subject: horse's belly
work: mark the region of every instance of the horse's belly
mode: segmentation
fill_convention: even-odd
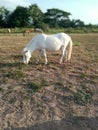
[[[59,50],[61,46],[56,44],[50,44],[52,43],[48,44],[46,47],[46,50],[50,50],[57,51]]]
[[[46,49],[49,50],[58,51],[61,47],[61,45],[60,40],[56,39],[47,39],[46,42]]]

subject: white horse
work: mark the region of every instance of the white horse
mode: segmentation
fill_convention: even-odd
[[[71,37],[64,33],[59,33],[51,35],[47,35],[42,33],[43,34],[40,34],[34,37],[26,46],[23,50],[23,63],[28,64],[29,61],[31,57],[31,55],[36,49],[38,52],[37,60],[36,64],[37,63],[39,62],[39,58],[42,51],[45,57],[45,64],[47,64],[47,59],[46,50],[55,51],[57,51],[61,49],[62,51],[62,55],[60,59],[60,62],[59,62],[61,65],[64,56],[66,53],[66,60],[70,60],[72,51],[72,42]]]

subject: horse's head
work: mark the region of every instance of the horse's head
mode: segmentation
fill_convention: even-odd
[[[24,64],[28,64],[29,61],[31,57],[31,55],[30,51],[26,48],[24,48],[23,51],[23,62]]]

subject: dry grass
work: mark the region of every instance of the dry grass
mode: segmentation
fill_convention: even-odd
[[[40,64],[36,65],[35,63],[36,57],[35,53],[33,54],[30,62],[27,66],[22,63],[22,49],[28,42],[32,37],[31,35],[25,37],[18,35],[10,35],[0,36],[0,116],[0,125],[1,129],[7,128],[11,129],[11,127],[16,128],[20,128],[35,125],[33,124],[42,123],[48,121],[67,119],[74,117],[84,117],[92,119],[93,118],[95,119],[98,115],[98,95],[97,97],[98,89],[98,34],[71,34],[74,44],[73,49],[72,58],[70,62],[59,65],[58,61],[60,57],[59,52],[55,53],[56,52],[48,52],[48,61],[49,61],[48,65],[44,65],[44,59],[42,55]],[[97,130],[96,125],[94,129]]]

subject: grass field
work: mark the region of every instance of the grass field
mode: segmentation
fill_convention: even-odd
[[[94,34],[69,34],[72,38],[73,42],[73,47],[72,58],[70,62],[60,65],[59,62],[60,56],[60,52],[47,52],[48,58],[48,65],[44,65],[44,58],[42,55],[41,59],[40,64],[36,65],[36,53],[33,54],[30,62],[27,66],[22,63],[22,50],[25,46],[31,39],[35,34],[31,34],[25,37],[21,34],[18,34],[0,35],[0,130],[6,130],[10,129],[21,130],[26,127],[28,129],[34,129],[36,124],[37,124],[36,130],[40,128],[40,123],[44,130],[48,128],[45,127],[48,126],[50,121],[50,129],[54,124],[54,128],[59,127],[63,130],[65,128],[69,130],[76,130],[80,130],[79,127],[83,127],[83,130],[87,130],[91,127],[91,130],[97,130],[98,127],[96,122],[98,121],[98,33]],[[68,129],[68,122],[72,124],[70,125]],[[59,126],[55,121],[59,121]]]

